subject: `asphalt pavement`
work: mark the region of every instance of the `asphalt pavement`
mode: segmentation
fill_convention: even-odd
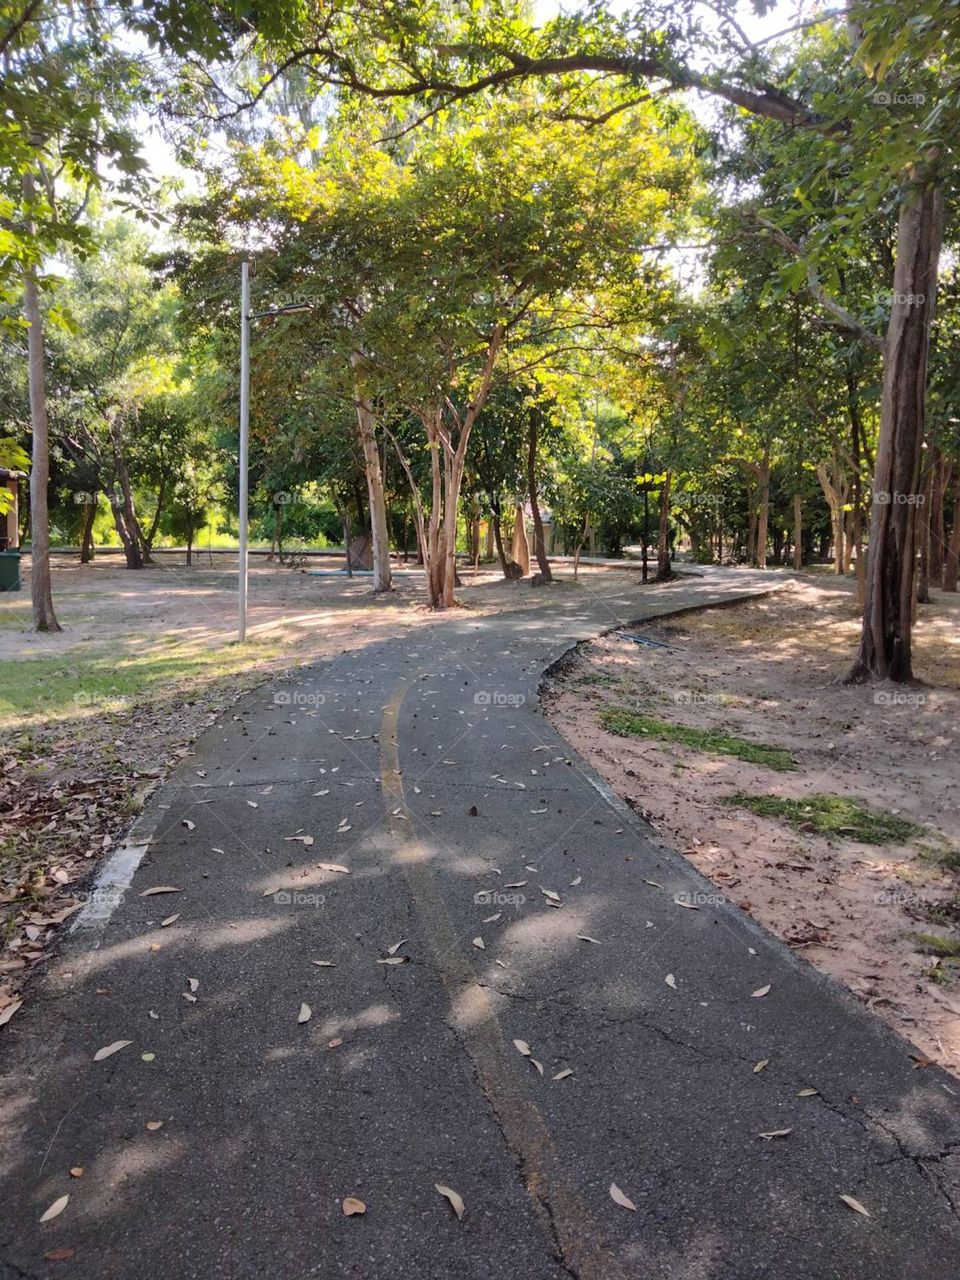
[[[960,1084],[934,1067],[918,1067],[908,1044],[728,902],[615,797],[541,717],[537,693],[544,671],[574,643],[612,627],[770,590],[776,576],[717,570],[673,585],[528,590],[529,606],[485,618],[461,611],[415,633],[298,670],[248,696],[207,733],[139,820],[125,848],[107,862],[59,958],[1,1037],[0,1277],[67,1275],[79,1280],[361,1277],[365,1280],[753,1280],[952,1280],[960,1275]],[[66,1194],[66,1207],[45,1223],[40,1216]]]

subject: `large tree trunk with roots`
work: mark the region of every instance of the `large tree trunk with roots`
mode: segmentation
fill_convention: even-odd
[[[912,679],[911,634],[914,592],[916,522],[923,440],[926,376],[930,328],[934,309],[943,220],[943,192],[938,185],[917,183],[904,193],[900,211],[891,315],[885,342],[881,423],[873,486],[873,510],[866,573],[866,594],[859,654],[847,677],[849,681],[889,678],[900,682]]]
[[[374,591],[379,592],[389,591],[393,585],[389,551],[389,537],[382,471],[375,433],[375,417],[370,399],[364,394],[362,383],[363,356],[355,351],[350,358],[354,370],[358,432],[363,456],[368,492],[373,554]]]
[[[546,552],[543,523],[538,501],[536,474],[536,459],[538,439],[538,424],[537,411],[534,407],[529,413],[529,432],[527,466],[528,497],[530,502],[534,535],[534,551],[538,564],[540,583],[552,583],[552,573]]]
[[[28,326],[28,367],[29,397],[32,437],[32,462],[30,478],[31,590],[34,630],[46,632],[62,631],[53,606],[50,567],[48,497],[49,469],[49,438],[45,388],[44,358],[45,354],[38,284],[35,269],[29,266],[24,272],[24,313]],[[33,179],[28,176],[24,181],[24,193],[28,201],[33,198]]]

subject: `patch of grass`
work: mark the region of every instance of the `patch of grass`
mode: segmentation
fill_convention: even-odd
[[[792,770],[797,767],[790,753],[784,749],[739,738],[715,729],[700,729],[660,720],[622,708],[612,707],[600,711],[600,721],[605,729],[620,736],[652,737],[716,754],[733,756],[744,761],[765,766],[778,771]]]
[[[739,793],[723,798],[723,803],[748,809],[760,816],[782,819],[796,828],[822,835],[847,837],[858,842],[879,845],[907,842],[923,833],[923,828],[912,822],[849,797],[826,794],[812,794],[802,799],[792,799],[773,796],[759,796]]]
[[[267,642],[244,647],[228,643],[205,648],[183,645],[176,648],[123,655],[101,651],[77,652],[19,660],[0,661],[0,726],[77,722],[118,713],[143,700],[174,694],[186,687],[199,693],[206,683],[244,671],[277,655],[280,646]]]
[[[939,957],[960,959],[960,939],[949,939],[939,935],[924,933],[915,933],[910,936],[918,947],[925,952]]]
[[[922,976],[926,977],[930,981],[937,985],[945,987],[950,985],[951,977],[947,970],[938,964],[934,965],[921,971]]]
[[[953,897],[944,901],[937,903],[931,907],[927,913],[928,918],[932,921],[948,925],[960,925],[960,897]]]

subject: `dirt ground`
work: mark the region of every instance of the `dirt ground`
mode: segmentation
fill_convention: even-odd
[[[556,670],[544,693],[548,718],[631,805],[648,817],[664,843],[684,853],[718,888],[815,965],[840,982],[936,1061],[960,1075],[960,966],[932,955],[914,939],[919,932],[957,940],[960,920],[960,599],[936,593],[933,605],[921,607],[916,637],[916,670],[925,683],[911,689],[850,687],[837,683],[849,664],[859,629],[850,582],[805,576],[786,591],[747,605],[712,610],[631,631],[667,647],[640,646],[618,631],[580,648]],[[840,835],[825,837],[721,802],[734,792],[800,798],[819,793],[849,795],[925,826],[925,834],[906,843],[863,844]],[[711,729],[790,750],[799,768],[787,773],[650,736],[616,736],[600,726],[599,714],[612,705],[681,725]]]

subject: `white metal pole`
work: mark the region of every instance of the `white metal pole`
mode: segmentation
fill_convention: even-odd
[[[249,350],[250,328],[249,263],[245,260],[241,265],[241,345],[240,400],[239,477],[239,506],[238,517],[239,543],[238,642],[244,642],[246,635],[248,568],[248,487],[250,354]]]

